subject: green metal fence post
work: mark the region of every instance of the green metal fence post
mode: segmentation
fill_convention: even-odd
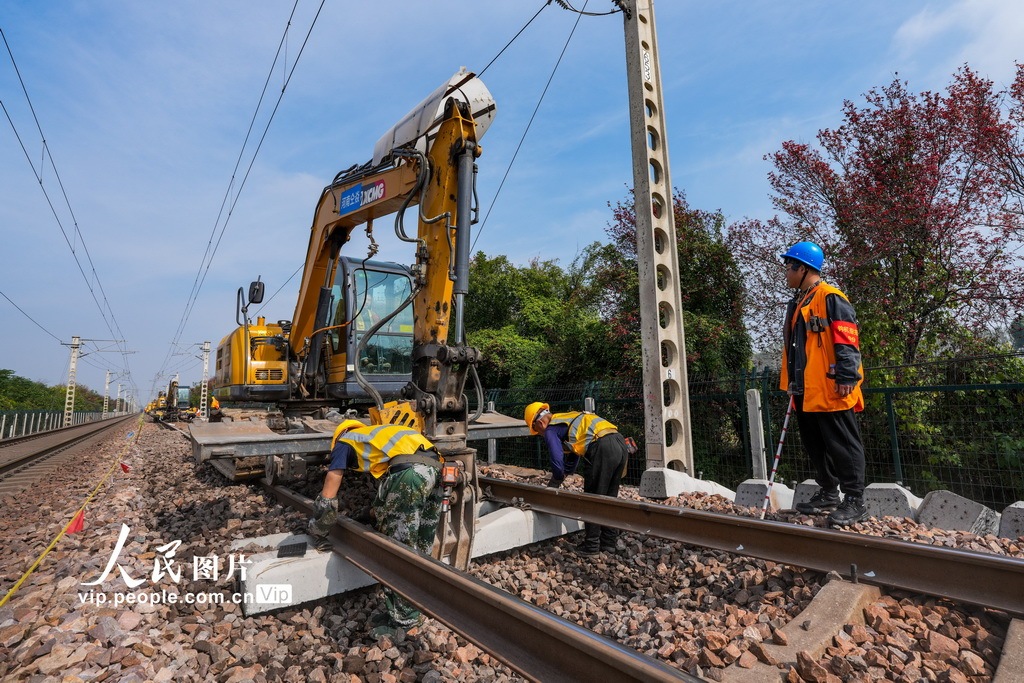
[[[775,440],[772,429],[771,408],[771,392],[769,380],[769,372],[768,368],[764,368],[761,374],[760,382],[760,386],[762,397],[762,416],[764,432],[766,436],[766,443],[771,443]]]
[[[900,455],[899,450],[899,446],[892,392],[885,392],[885,399],[892,455],[896,474],[896,483],[901,486],[904,480]]]

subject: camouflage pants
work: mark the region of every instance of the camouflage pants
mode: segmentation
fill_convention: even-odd
[[[416,550],[429,555],[432,549],[440,516],[441,490],[437,485],[439,471],[427,465],[416,464],[397,473],[384,475],[373,505],[378,531]],[[405,627],[414,625],[421,615],[416,608],[386,587],[383,591],[385,605],[389,618],[393,625]]]

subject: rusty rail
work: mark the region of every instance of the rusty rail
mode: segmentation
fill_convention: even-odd
[[[623,681],[700,681],[694,677],[584,628],[566,621],[471,576],[464,574],[352,521],[342,518],[331,533],[336,551],[365,572],[404,596],[425,612],[458,633],[525,677],[539,681],[572,680]],[[311,499],[279,486],[267,487],[284,504],[311,514]]]
[[[524,484],[491,478],[479,478],[484,498],[544,512],[737,554],[825,572],[834,571],[847,578],[880,586],[943,597],[956,601],[1004,611],[1018,617],[1024,616],[1024,560],[998,555],[959,550],[898,540],[643,502],[631,501]]]

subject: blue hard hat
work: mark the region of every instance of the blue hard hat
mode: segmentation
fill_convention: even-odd
[[[824,257],[821,247],[813,242],[803,241],[795,244],[785,253],[780,256],[784,259],[790,259],[803,264],[819,272],[822,266]]]

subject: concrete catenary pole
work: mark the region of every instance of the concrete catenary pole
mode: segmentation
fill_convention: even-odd
[[[633,165],[637,250],[639,274],[643,356],[643,380],[645,405],[646,468],[665,467],[694,474],[684,332],[679,277],[678,256],[663,99],[652,0],[619,0],[624,19]]]
[[[77,364],[81,340],[79,336],[73,336],[72,341],[70,345],[71,351],[63,421],[63,428],[71,427],[72,422],[75,395]]]

